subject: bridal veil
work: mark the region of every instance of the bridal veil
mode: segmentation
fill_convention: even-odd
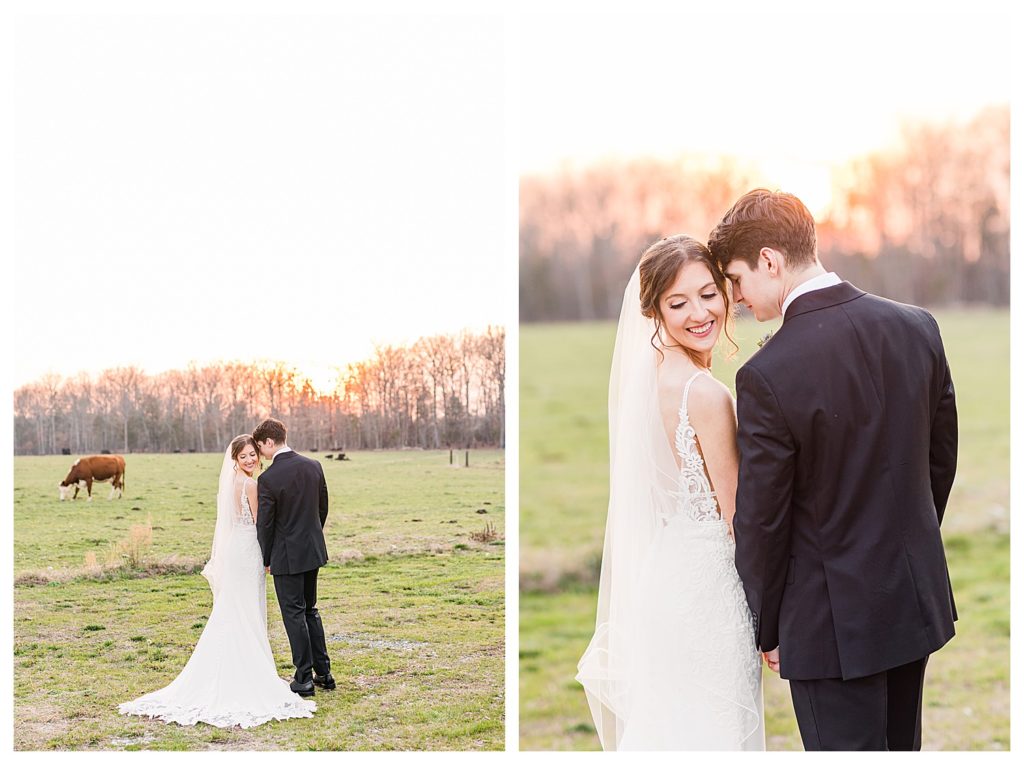
[[[232,518],[236,502],[234,494],[235,462],[231,456],[231,446],[229,445],[225,452],[219,476],[217,499],[217,513],[210,558],[201,574],[209,581],[215,601],[224,580],[225,554],[227,541],[232,531]]]
[[[626,286],[615,342],[609,387],[610,494],[602,562],[595,633],[578,666],[577,680],[583,685],[603,748],[615,751],[631,708],[631,661],[636,655],[638,620],[632,610],[644,599],[636,589],[640,570],[662,518],[669,517],[676,502],[677,465],[663,427],[658,401],[657,351],[650,345],[655,323],[641,314],[639,294],[639,267]]]

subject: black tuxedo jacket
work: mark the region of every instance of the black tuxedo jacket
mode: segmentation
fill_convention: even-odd
[[[755,621],[756,640],[761,651],[780,647],[781,676],[789,679],[856,678],[921,659],[946,643],[954,635],[955,608],[939,529],[953,481],[957,454],[957,420],[953,386],[937,323],[927,311],[867,294],[847,282],[805,294],[792,301],[781,328],[736,374],[740,466],[735,519],[736,563]]]
[[[268,469],[258,477],[258,495],[257,534],[265,566],[270,566],[272,575],[295,574],[313,570],[324,565],[328,559],[324,536],[322,530],[328,514],[328,494],[322,466],[318,462],[292,451],[277,455]]]

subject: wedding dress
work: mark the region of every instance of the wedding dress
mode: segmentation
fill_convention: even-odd
[[[694,374],[684,387],[674,445],[678,463],[661,423],[657,397],[657,353],[649,343],[654,324],[640,314],[638,273],[634,273],[626,292],[618,330],[609,395],[611,486],[595,633],[578,666],[577,680],[583,685],[604,750],[764,750],[761,658],[755,646],[752,618],[734,563],[735,545],[720,514],[688,414],[687,403]]]
[[[233,473],[231,455],[226,452],[218,495],[218,516],[211,558],[203,573],[209,580],[214,593],[213,610],[191,656],[179,675],[166,687],[119,706],[120,713],[148,716],[184,725],[202,722],[221,728],[234,726],[251,727],[273,720],[312,716],[317,704],[292,692],[287,681],[278,676],[267,633],[266,600],[266,578],[252,513],[245,488],[253,479]]]

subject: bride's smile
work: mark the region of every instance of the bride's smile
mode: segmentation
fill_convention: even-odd
[[[697,327],[691,327],[686,330],[694,335],[701,337],[705,337],[711,330],[715,323],[714,319],[709,321]]]

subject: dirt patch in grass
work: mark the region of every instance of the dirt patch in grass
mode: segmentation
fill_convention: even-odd
[[[59,707],[42,699],[34,699],[31,705],[16,705],[14,717],[14,749],[19,750],[39,750],[47,748],[39,743],[55,740],[66,734],[72,727],[73,721],[67,718]]]

